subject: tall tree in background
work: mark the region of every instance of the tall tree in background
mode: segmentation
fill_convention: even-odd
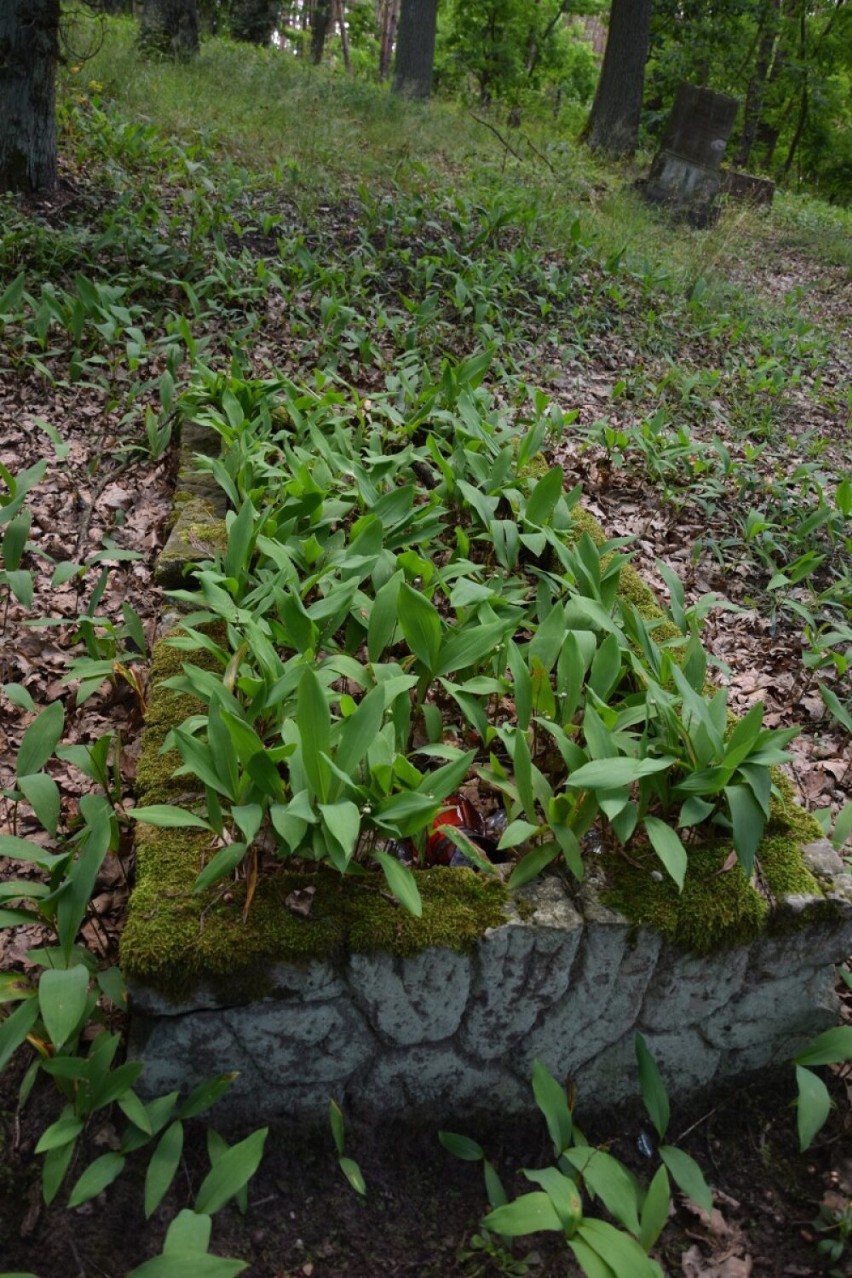
[[[379,57],[378,76],[380,81],[386,80],[390,74],[399,16],[399,0],[376,0],[376,26],[379,36]]]
[[[311,61],[318,66],[322,59],[326,39],[331,20],[331,0],[315,0],[311,14],[310,22],[311,40],[310,44]]]
[[[632,155],[637,146],[644,85],[645,65],[648,57],[652,0],[613,0],[610,13],[608,33],[602,69],[589,119],[582,136],[591,148],[602,151],[614,157]]]
[[[188,60],[197,54],[199,49],[197,0],[142,0],[140,20],[139,45],[143,52],[165,55],[181,60]]]
[[[231,0],[230,21],[231,36],[236,40],[262,46],[269,43],[275,29],[279,15],[280,6],[277,0]]]
[[[56,181],[55,73],[59,47],[60,0],[3,0],[0,4],[0,191],[26,192],[54,188]]]
[[[393,91],[417,98],[426,99],[431,95],[433,75],[438,0],[401,0],[393,85]]]

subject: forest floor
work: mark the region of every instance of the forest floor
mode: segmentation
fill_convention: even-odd
[[[110,392],[93,382],[45,378],[33,365],[0,375],[0,462],[15,473],[47,458],[47,475],[31,492],[34,598],[26,609],[7,594],[0,637],[0,684],[23,686],[38,707],[60,699],[65,709],[64,743],[91,743],[107,732],[115,734],[122,801],[131,803],[145,697],[145,653],[154,638],[162,602],[152,583],[153,566],[166,534],[174,482],[174,450],[144,449],[120,416],[121,366],[112,370]],[[633,536],[633,562],[665,599],[668,594],[656,562],[663,559],[682,579],[688,604],[716,591],[736,608],[709,612],[701,638],[724,666],[734,711],[764,700],[768,727],[802,724],[790,771],[805,807],[839,811],[852,795],[848,737],[827,717],[812,674],[802,671],[801,623],[784,610],[767,611],[753,559],[712,553],[729,536],[727,501],[694,503],[687,488],[664,494],[666,475],[648,473],[648,457],[604,445],[595,424],[605,418],[632,438],[672,358],[649,356],[647,315],[627,286],[616,332],[588,339],[575,359],[544,342],[529,349],[526,379],[578,414],[577,426],[553,444],[552,453],[611,536]],[[572,1264],[551,1236],[536,1237],[508,1251],[477,1229],[486,1205],[479,1170],[444,1153],[433,1130],[351,1125],[346,1148],[362,1167],[368,1190],[361,1200],[338,1172],[330,1133],[274,1126],[243,1217],[231,1203],[214,1221],[216,1252],[246,1258],[251,1278],[439,1278],[574,1274]],[[797,1152],[792,1067],[786,1066],[747,1085],[697,1097],[673,1117],[671,1129],[699,1162],[715,1192],[717,1212],[707,1221],[679,1201],[658,1253],[667,1274],[696,1278],[804,1278],[826,1272],[815,1248],[820,1210],[852,1237],[852,1079],[846,1066],[831,1073],[836,1109],[811,1151]],[[191,1200],[203,1174],[203,1128],[188,1141],[182,1177],[149,1222],[141,1214],[143,1167],[133,1167],[98,1199],[75,1210],[42,1205],[36,1142],[60,1103],[43,1075],[20,1113],[15,1100],[24,1067],[21,1052],[0,1079],[0,1266],[46,1278],[118,1278],[159,1248],[170,1215]],[[762,432],[758,458],[748,452],[747,435],[705,396],[698,407],[733,460],[772,482],[817,459],[822,472],[837,478],[849,470],[849,317],[852,307],[850,272],[786,244],[767,221],[729,272],[750,292],[782,307],[788,298],[827,340],[820,367],[790,380],[772,406],[772,429]],[[130,849],[105,862],[82,939],[105,962],[115,956],[133,870]],[[88,607],[114,621],[114,675],[79,705],[73,659],[80,657],[80,617]],[[505,1124],[496,1114],[488,1130],[472,1130],[510,1182],[521,1168],[548,1162],[547,1134],[536,1125]],[[639,1113],[626,1110],[593,1116],[585,1133],[641,1172]],[[297,377],[305,354],[270,310],[268,325],[254,335],[258,377],[273,367]],[[30,718],[22,703],[6,698],[0,732],[0,788],[11,788],[19,744]],[[49,940],[46,930],[21,926],[0,932],[0,970],[31,970],[28,950]],[[84,172],[75,172],[56,201],[31,212],[59,229],[74,202],[97,201]],[[50,770],[60,787],[67,821],[80,797],[81,775],[57,759]],[[24,812],[6,804],[3,829],[37,841],[42,835]],[[108,1119],[86,1131],[85,1154],[109,1148],[116,1134]],[[329,237],[344,241],[353,206],[326,209]],[[122,631],[122,605],[131,605],[145,631],[144,645]],[[82,570],[56,585],[53,564],[77,562]],[[689,421],[692,408],[681,382],[673,412]],[[684,356],[698,370],[706,356],[697,341]],[[849,1256],[836,1262],[834,1273],[852,1273]],[[847,991],[842,1016],[852,1021]],[[371,392],[367,370],[361,394]]]

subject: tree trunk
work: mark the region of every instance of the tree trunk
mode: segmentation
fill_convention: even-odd
[[[4,0],[0,5],[0,190],[26,191],[49,190],[56,186],[55,75],[58,52],[60,0]]]
[[[347,73],[351,72],[351,58],[348,33],[345,16],[343,0],[332,0],[333,13],[339,29],[341,41],[341,45],[345,69]]]
[[[316,0],[311,19],[311,60],[315,65],[319,65],[322,59],[326,37],[331,18],[331,0]]]
[[[590,116],[582,136],[590,147],[614,156],[632,155],[638,143],[638,132],[650,35],[651,0],[613,0],[603,64]]]
[[[743,130],[735,160],[736,164],[743,168],[748,166],[752,150],[758,135],[765,90],[777,38],[780,19],[780,0],[771,0],[763,16],[754,70],[748,84],[744,108]]]
[[[269,44],[276,25],[280,7],[276,0],[231,0],[230,29],[233,39],[261,46]]]
[[[389,76],[392,62],[399,12],[399,0],[379,0],[376,13],[377,25],[380,35],[380,45],[378,74],[379,80],[383,82]]]
[[[199,49],[198,28],[198,14],[196,0],[143,0],[140,23],[139,46],[144,53],[165,55],[181,61],[188,60],[197,54]]]
[[[402,0],[400,13],[393,85],[393,92],[428,100],[432,88],[438,0]]]

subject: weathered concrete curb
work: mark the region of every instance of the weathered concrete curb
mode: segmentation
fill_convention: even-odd
[[[325,1113],[330,1095],[356,1114],[442,1119],[479,1110],[509,1114],[532,1110],[530,1079],[533,1059],[540,1057],[558,1078],[573,1080],[584,1109],[615,1104],[637,1093],[633,1035],[641,1030],[674,1096],[786,1059],[811,1036],[835,1023],[837,1006],[832,966],[852,952],[852,881],[826,840],[805,848],[806,863],[825,885],[826,897],[791,897],[778,903],[766,933],[752,943],[703,957],[690,956],[603,906],[589,887],[574,898],[558,878],[548,877],[522,891],[523,913],[488,931],[471,955],[433,947],[409,959],[353,953],[341,965],[279,963],[272,972],[272,993],[258,1001],[229,1005],[203,986],[177,1004],[138,982],[132,983],[132,1055],[145,1062],[144,1086],[151,1095],[185,1087],[223,1070],[241,1071],[226,1101],[229,1114],[255,1121],[281,1115],[315,1119]]]

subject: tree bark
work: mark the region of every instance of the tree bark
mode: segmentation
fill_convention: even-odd
[[[0,190],[24,191],[49,190],[56,186],[55,76],[59,39],[60,0],[4,0],[0,5]]]
[[[590,116],[582,137],[590,147],[613,156],[632,155],[637,145],[646,64],[650,35],[651,0],[613,0],[603,64]]]
[[[140,22],[139,45],[142,52],[169,56],[181,61],[188,60],[197,54],[199,49],[197,0],[143,0]]]
[[[415,98],[428,99],[432,89],[438,0],[402,0],[399,21],[397,46],[392,90]]]
[[[333,15],[337,23],[340,34],[342,51],[345,69],[347,73],[351,72],[351,58],[348,33],[345,16],[343,0],[332,0],[332,5]]]
[[[261,46],[268,44],[275,29],[280,7],[276,0],[231,0],[230,29],[233,39]]]
[[[744,168],[748,166],[752,150],[758,134],[766,84],[777,40],[780,17],[780,0],[772,0],[763,17],[754,69],[749,80],[744,107],[743,128],[735,163]]]
[[[311,17],[311,60],[313,64],[319,65],[322,59],[327,34],[331,18],[331,0],[316,0]]]
[[[380,82],[386,80],[390,74],[399,13],[399,0],[378,0],[376,15],[377,25],[380,35],[380,45],[378,75]]]

